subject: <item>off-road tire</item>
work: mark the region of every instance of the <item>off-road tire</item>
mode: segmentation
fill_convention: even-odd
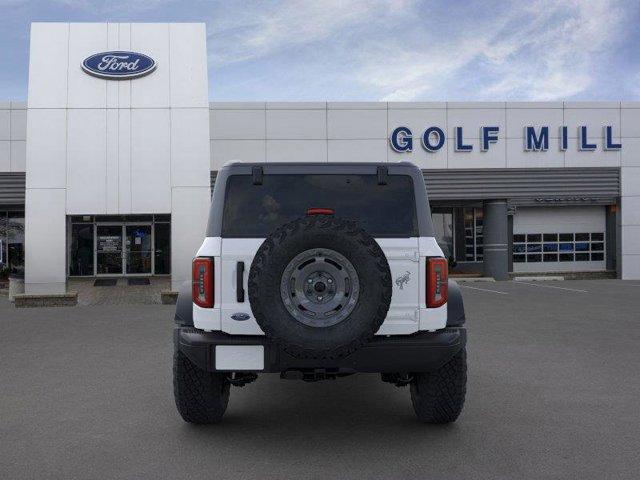
[[[455,421],[461,413],[465,400],[467,376],[466,349],[463,348],[447,363],[436,371],[428,373],[415,373],[410,387],[412,404],[415,412],[420,421],[427,423],[436,424],[450,423]]]
[[[248,281],[248,291],[251,308],[257,322],[265,334],[289,354],[298,358],[321,359],[331,359],[345,356],[353,352],[371,339],[385,319],[391,302],[392,286],[390,269],[384,253],[374,238],[361,229],[356,222],[323,215],[300,218],[282,226],[268,236],[258,250],[251,266]],[[349,260],[357,272],[359,284],[359,294],[356,306],[346,318],[334,325],[323,327],[305,325],[294,318],[284,305],[280,289],[283,272],[291,260],[303,251],[326,248],[337,252]]]
[[[231,385],[224,374],[213,373],[202,370],[195,365],[180,351],[175,351],[173,359],[173,375],[175,403],[180,414],[186,422],[197,424],[212,424],[220,422],[227,408]]]

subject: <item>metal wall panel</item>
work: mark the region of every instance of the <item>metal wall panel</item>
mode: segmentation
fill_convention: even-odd
[[[0,174],[0,207],[5,206],[24,206],[25,202],[25,173],[10,173],[4,172]]]
[[[620,194],[620,169],[616,167],[610,168],[601,168],[496,169],[423,170],[426,184],[430,200],[469,200],[508,199],[513,205],[525,205],[606,204],[615,203]]]

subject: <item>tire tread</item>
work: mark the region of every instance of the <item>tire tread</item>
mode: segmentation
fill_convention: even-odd
[[[187,422],[197,424],[211,424],[220,422],[226,410],[229,398],[230,384],[223,374],[209,372],[202,370],[195,365],[180,351],[175,351],[173,361],[174,396],[177,409],[182,417]]]
[[[433,372],[415,374],[414,379],[411,384],[411,398],[414,410],[419,419],[426,423],[440,424],[454,422],[461,413],[465,399],[467,374],[466,349],[463,348],[447,363],[439,369]]]
[[[253,313],[260,326],[267,336],[280,345],[287,353],[298,358],[323,359],[332,359],[347,356],[371,340],[385,319],[390,305],[392,292],[390,268],[383,251],[374,239],[358,226],[357,222],[350,220],[337,218],[330,216],[315,216],[295,220],[283,225],[274,231],[265,241],[258,250],[251,266],[248,283],[248,291]],[[362,331],[360,335],[349,343],[331,349],[319,350],[312,350],[306,347],[279,336],[268,321],[264,321],[265,315],[261,309],[259,303],[252,300],[259,296],[260,287],[256,277],[268,262],[268,258],[289,236],[303,232],[308,232],[314,229],[329,230],[350,237],[362,246],[375,261],[375,267],[379,274],[379,280],[385,287],[374,317],[366,329]]]

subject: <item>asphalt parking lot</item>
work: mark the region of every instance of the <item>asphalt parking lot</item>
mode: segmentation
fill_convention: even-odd
[[[171,380],[171,351],[172,307],[144,305],[15,310],[0,296],[0,479],[257,478],[261,479],[318,478],[406,479],[411,478],[481,479],[570,478],[638,478],[640,441],[640,281],[595,280],[587,281],[466,283],[463,287],[469,330],[469,378],[467,404],[457,423],[443,428],[418,424],[411,408],[408,390],[381,383],[376,375],[358,375],[334,381],[308,384],[266,375],[247,387],[233,390],[225,421],[218,426],[196,427],[182,423],[173,404]]]

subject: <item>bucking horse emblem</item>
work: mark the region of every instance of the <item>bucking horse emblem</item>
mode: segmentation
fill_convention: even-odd
[[[402,290],[405,284],[407,284],[410,280],[410,273],[411,272],[407,271],[403,274],[396,278],[395,283],[398,287]]]

